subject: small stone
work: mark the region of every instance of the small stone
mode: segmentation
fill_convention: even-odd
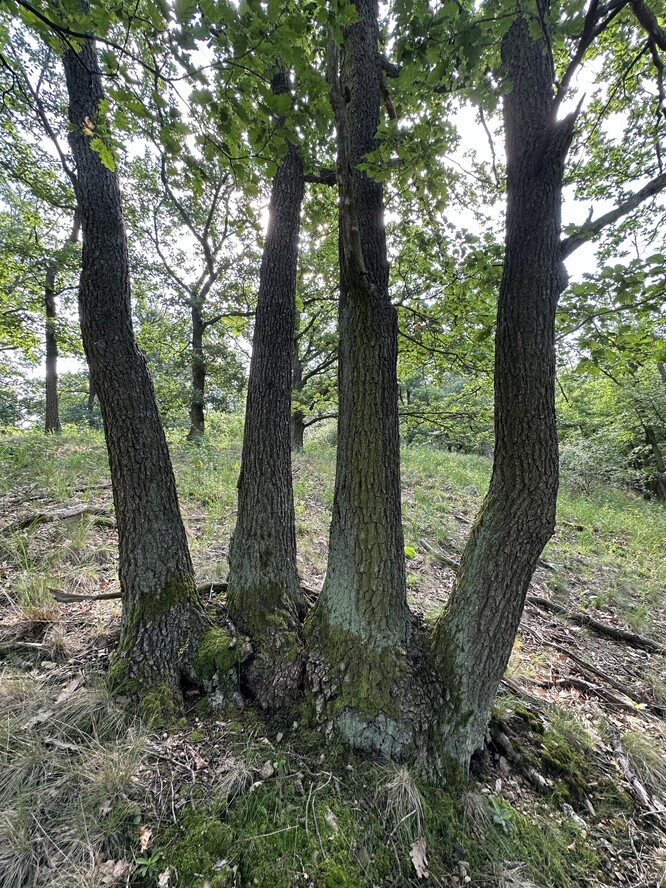
[[[275,774],[275,770],[271,761],[266,761],[262,767],[260,771],[262,778],[267,779],[271,777]]]
[[[510,767],[507,760],[504,756],[500,756],[498,764],[499,769],[502,774],[507,775],[510,773]]]

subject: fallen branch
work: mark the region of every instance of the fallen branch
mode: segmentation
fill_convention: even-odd
[[[543,610],[563,616],[572,623],[583,626],[598,634],[623,642],[632,647],[654,653],[662,654],[666,653],[666,649],[654,641],[626,630],[620,629],[598,621],[586,614],[572,611],[548,599],[532,595],[527,595],[527,602]]]
[[[71,603],[88,601],[112,600],[121,598],[121,593],[118,591],[114,592],[90,594],[80,594],[70,593],[63,590],[53,588],[49,588],[48,592],[53,596],[55,600],[61,603]]]
[[[122,598],[121,591],[102,593],[80,594],[67,592],[56,588],[49,588],[48,590],[55,600],[61,603],[72,603],[88,601],[93,601],[116,600]],[[213,595],[226,594],[229,584],[225,581],[217,582],[207,583],[197,587],[197,593],[202,596],[205,595]],[[319,596],[319,591],[302,583],[301,588],[309,599],[315,599]]]
[[[41,524],[74,518],[84,515],[93,515],[93,525],[116,528],[116,522],[106,509],[85,504],[80,504],[65,508],[42,512],[36,512],[23,519],[12,522],[0,530],[0,536],[5,535]]]
[[[566,688],[573,688],[587,695],[593,695],[616,708],[636,714],[643,712],[631,703],[619,697],[608,689],[579,678],[568,676],[553,682],[553,687]]]
[[[577,664],[584,672],[600,678],[630,699],[662,718],[666,715],[664,708],[654,704],[647,700],[640,694],[638,694],[626,685],[581,658],[576,654],[568,649],[552,642],[545,642],[545,644],[567,657]]]
[[[63,590],[52,588],[47,589],[55,600],[61,603],[72,603],[88,601],[96,601],[115,600],[119,599],[123,596],[120,591],[102,593],[80,594],[67,592]],[[220,594],[226,593],[228,585],[225,581],[217,583],[208,583],[196,588],[199,595]]]

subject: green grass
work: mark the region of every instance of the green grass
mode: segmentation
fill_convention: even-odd
[[[58,705],[72,645],[115,619],[113,605],[69,629],[47,590],[54,585],[81,593],[115,587],[116,531],[82,520],[37,526],[0,537],[2,614],[19,638],[44,642],[44,651],[12,654],[0,675],[0,769],[9,776],[0,794],[0,885],[21,888],[46,867],[54,887],[100,885],[99,854],[128,860],[136,888],[154,888],[168,866],[178,888],[247,885],[340,887],[419,884],[409,852],[416,839],[424,838],[431,884],[449,885],[465,871],[473,886],[521,884],[565,888],[593,883],[598,864],[593,841],[559,811],[562,798],[578,806],[585,793],[578,778],[599,751],[572,721],[552,716],[544,735],[535,739],[535,759],[553,780],[552,799],[513,801],[494,788],[482,795],[474,785],[454,793],[421,785],[407,770],[364,758],[334,745],[322,747],[321,736],[302,726],[268,724],[252,707],[198,718],[192,712],[182,734],[157,739],[179,750],[195,747],[210,766],[203,781],[168,765],[171,749],[146,765],[143,729],[114,706],[93,678]],[[556,569],[538,574],[568,606],[603,607],[647,635],[655,618],[663,619],[661,592],[666,585],[666,508],[620,490],[598,488],[582,494],[568,488],[565,481],[559,503],[557,531],[544,556]],[[486,459],[412,445],[402,453],[404,520],[411,599],[441,608],[442,597],[427,598],[453,577],[420,550],[420,539],[458,554],[487,487],[491,463]],[[67,429],[61,437],[47,437],[38,432],[0,435],[0,497],[6,523],[33,511],[81,501],[109,503],[108,469],[102,433]],[[184,442],[182,432],[169,436],[181,502],[199,582],[225,577],[228,542],[234,525],[243,420],[212,417],[206,441],[195,447]],[[324,575],[336,456],[322,431],[294,459],[294,487],[300,570],[306,579],[318,583]],[[648,742],[634,732],[626,737],[627,749],[648,783],[663,788],[663,758],[651,756]],[[137,847],[137,824],[149,822],[154,836],[143,855]],[[662,666],[654,665],[654,693],[665,694]],[[546,668],[526,644],[536,676]],[[140,762],[151,791],[136,781]],[[261,776],[267,760],[274,773]],[[603,824],[613,841],[613,822]],[[24,730],[35,716],[50,713]]]
[[[569,487],[565,476],[559,498],[557,531],[543,555],[556,569],[545,578],[555,596],[581,607],[608,607],[637,631],[648,631],[654,608],[659,608],[666,583],[666,507],[622,490],[600,486],[583,493]],[[169,436],[193,556],[201,582],[219,580],[225,575],[228,542],[235,521],[236,493],[242,436],[242,417],[212,416],[205,442],[195,446],[186,444],[180,431]],[[36,495],[53,506],[76,501],[110,500],[108,469],[102,433],[68,428],[61,437],[47,437],[38,431],[0,435],[0,495],[13,499],[28,511]],[[420,538],[458,553],[462,549],[469,525],[458,517],[473,518],[487,488],[491,464],[486,458],[413,445],[402,449],[403,515],[406,544],[418,551]],[[53,581],[70,584],[88,573],[88,586],[100,578],[112,582],[114,551],[105,534],[93,531],[83,520],[70,528],[39,529],[0,540],[4,558],[24,573],[23,586],[33,589],[26,596],[32,601],[41,583],[31,578],[36,573],[48,573]],[[305,452],[294,457],[294,493],[300,563],[305,575],[320,578],[325,571],[327,538],[333,494],[335,452],[323,432],[306,442]],[[410,590],[429,589],[419,559],[410,564]],[[45,552],[44,539],[56,540],[58,545]]]

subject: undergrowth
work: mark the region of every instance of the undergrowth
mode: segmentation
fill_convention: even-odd
[[[335,745],[323,745],[321,735],[300,721],[270,726],[256,710],[191,714],[185,728],[152,734],[114,704],[88,668],[65,675],[74,651],[85,647],[75,633],[95,634],[95,619],[112,620],[118,605],[90,606],[84,629],[70,626],[48,590],[56,586],[80,594],[115,588],[116,531],[85,519],[41,525],[0,535],[1,600],[0,655],[18,641],[25,646],[6,656],[0,687],[0,884],[4,888],[134,885],[138,888],[214,888],[243,886],[335,888],[418,885],[562,888],[603,883],[593,836],[563,811],[565,805],[584,815],[591,785],[608,835],[628,810],[628,798],[594,767],[600,746],[574,718],[549,710],[545,725],[512,702],[525,738],[525,757],[548,781],[546,793],[510,796],[495,772],[462,788],[424,786],[407,768],[367,759]],[[611,609],[618,619],[648,633],[666,583],[666,510],[624,491],[598,488],[576,493],[565,486],[559,504],[557,532],[544,556],[543,582],[570,607]],[[453,573],[424,554],[421,539],[457,558],[488,483],[490,463],[485,459],[412,445],[403,451],[403,494],[410,595],[432,594],[433,607],[441,607]],[[25,432],[0,436],[0,490],[7,524],[31,511],[79,502],[112,504],[102,434],[69,429],[60,438]],[[206,441],[194,448],[174,434],[170,440],[190,545],[200,584],[225,578],[228,540],[233,527],[242,422],[212,418]],[[293,459],[300,572],[314,586],[323,577],[335,466],[335,452],[322,435]],[[622,737],[634,768],[652,792],[664,794],[666,778],[663,756],[634,728]],[[548,652],[520,642],[511,661],[524,677],[537,679],[547,668]],[[663,669],[654,658],[652,683],[655,699],[664,692]]]
[[[87,685],[79,674],[63,685],[47,679],[5,669],[0,678],[0,772],[4,776],[0,788],[0,884],[5,888],[24,888],[35,885],[49,885],[60,888],[98,884],[103,872],[99,866],[106,860],[124,856],[138,829],[144,797],[133,779],[142,755],[144,738],[138,724],[112,703],[102,684]]]

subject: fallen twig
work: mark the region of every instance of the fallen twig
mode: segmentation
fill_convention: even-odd
[[[655,641],[626,630],[614,627],[596,620],[587,614],[572,611],[548,599],[528,594],[526,602],[544,610],[563,616],[569,621],[587,628],[596,633],[625,643],[632,647],[654,653],[665,654],[666,649]]]
[[[538,710],[542,710],[548,701],[539,698],[529,693],[512,680],[504,677],[501,682],[503,686],[512,692],[515,696],[524,698],[533,707]]]
[[[460,559],[451,557],[447,555],[440,549],[433,546],[425,540],[421,538],[419,545],[443,564],[457,571],[460,565]],[[539,558],[538,564],[542,567],[553,572],[557,570],[556,566]]]
[[[607,688],[601,687],[588,681],[571,676],[567,676],[553,682],[553,686],[563,688],[571,687],[582,692],[587,695],[591,694],[598,697],[615,708],[616,708],[636,714],[642,712],[631,703],[619,697]]]
[[[545,642],[545,644],[567,657],[577,664],[584,672],[591,674],[603,680],[630,699],[662,718],[666,715],[666,710],[662,707],[656,705],[645,699],[643,695],[638,694],[626,685],[581,658],[576,654],[568,649],[555,643],[549,642]]]
[[[421,539],[418,544],[440,562],[456,571],[459,567],[459,560],[448,556],[442,551],[436,548],[423,539]]]
[[[55,600],[61,603],[73,603],[87,601],[92,601],[115,600],[122,598],[121,591],[102,593],[81,594],[66,592],[66,591],[54,588],[49,588],[49,593],[53,596]],[[200,595],[213,595],[226,594],[229,584],[225,581],[208,583],[198,586],[196,591]],[[302,583],[301,588],[308,598],[315,599],[319,596],[319,591]]]

